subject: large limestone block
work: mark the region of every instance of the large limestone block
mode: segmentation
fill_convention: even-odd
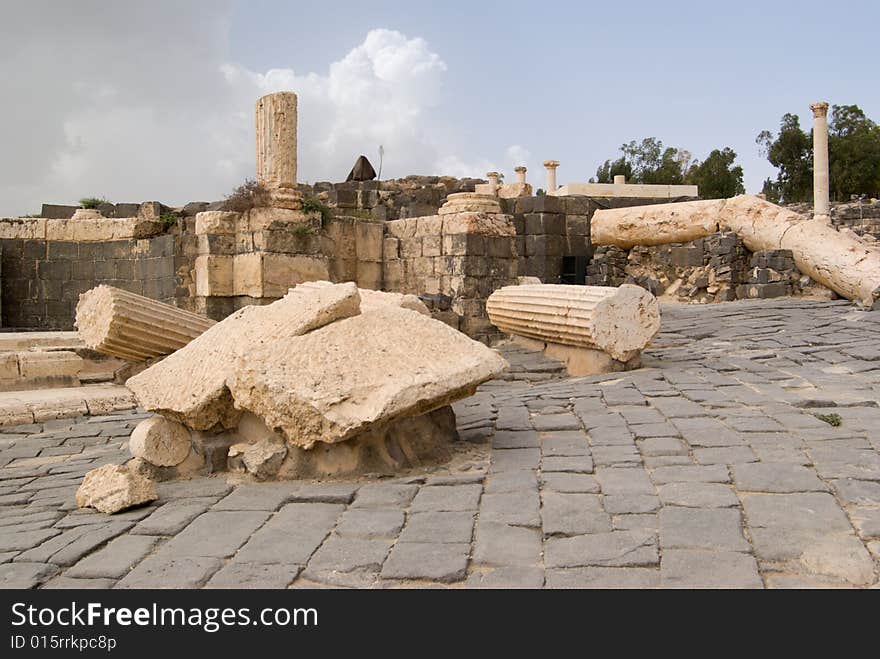
[[[369,429],[404,417],[420,415],[472,394],[479,384],[501,373],[508,364],[494,351],[442,323],[406,309],[382,307],[340,321],[288,341],[271,343],[250,351],[228,383],[237,407],[250,411],[283,436],[292,445],[308,449],[320,442],[332,444],[346,440]]]
[[[458,212],[460,213],[447,214],[443,216],[443,235],[468,233],[491,236],[503,236],[512,237],[516,235],[516,231],[512,216],[500,214],[479,212]]]
[[[627,249],[637,245],[652,245],[692,241],[723,229],[733,231],[739,235],[748,249],[754,251],[785,249],[792,251],[797,269],[842,296],[872,308],[880,298],[880,251],[851,235],[838,231],[826,222],[808,218],[754,196],[744,195],[724,200],[697,201],[602,210],[596,211],[591,221],[591,238],[594,245],[614,245]]]
[[[438,211],[438,215],[443,215],[464,212],[487,213],[501,213],[501,205],[493,195],[466,192],[449,194],[446,201]]]
[[[109,464],[87,472],[75,495],[78,507],[92,507],[104,513],[114,513],[158,499],[155,483],[127,464],[123,465]]]
[[[604,351],[620,362],[626,362],[639,354],[656,334],[660,326],[660,310],[656,298],[643,288],[631,285],[616,287],[581,286],[545,284],[525,284],[505,287],[494,291],[487,301],[487,311],[491,322],[501,331],[546,342]]]
[[[76,311],[76,325],[79,335],[88,347],[102,353],[134,362],[138,362],[168,354],[182,347],[214,325],[214,321],[198,315],[127,291],[104,285],[100,285],[81,295]]]
[[[333,322],[359,313],[360,300],[356,286],[352,282],[319,288],[294,288],[280,300],[263,307],[252,306],[243,308],[217,324],[182,349],[130,379],[126,383],[144,408],[176,420],[193,429],[206,430],[216,426],[233,427],[241,414],[233,408],[226,381],[233,371],[237,360],[245,355],[250,362],[251,354],[266,345],[270,352],[289,343],[295,337]]]

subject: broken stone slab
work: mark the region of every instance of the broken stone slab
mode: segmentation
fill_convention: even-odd
[[[81,295],[76,310],[76,327],[86,346],[99,352],[133,362],[139,362],[169,354],[181,348],[215,324],[215,321],[133,293],[105,285],[100,285]]]
[[[398,307],[412,310],[427,316],[431,315],[430,311],[417,295],[378,291],[370,289],[358,288],[361,312],[367,311],[386,306]],[[326,281],[314,281],[297,284],[296,288],[309,289],[333,286],[333,283]]]
[[[268,438],[252,444],[246,443],[236,443],[229,448],[228,457],[228,463],[230,471],[246,471],[261,480],[269,478],[276,475],[288,451],[283,441],[273,441]]]
[[[83,481],[76,493],[76,502],[79,507],[92,507],[102,512],[110,514],[124,510],[156,500],[158,496],[154,482],[127,464],[121,465],[109,464],[90,471],[84,476]]]
[[[660,310],[656,298],[642,287],[626,284],[616,287],[581,286],[545,284],[524,284],[504,287],[493,292],[487,300],[487,311],[491,322],[501,331],[543,342],[603,351],[619,362],[627,362],[637,356],[648,344],[660,329]]]
[[[271,354],[290,344],[293,338],[333,322],[359,313],[360,298],[355,284],[347,283],[323,287],[291,289],[283,298],[269,305],[245,307],[218,323],[186,346],[126,382],[144,408],[180,422],[192,429],[207,430],[217,427],[234,428],[242,414],[235,408],[225,382],[233,373],[239,358],[247,356],[246,363],[264,347]]]
[[[161,416],[154,416],[140,422],[135,428],[130,437],[129,448],[132,455],[142,459],[154,465],[167,467],[179,465],[189,456],[191,448],[191,440],[190,431],[181,424]]]
[[[237,408],[250,411],[283,436],[290,445],[309,449],[319,442],[333,444],[344,441],[371,428],[402,418],[421,415],[473,394],[479,384],[498,375],[506,369],[507,363],[498,353],[442,323],[406,309],[383,307],[338,321],[307,334],[253,348],[238,365],[228,384]]]

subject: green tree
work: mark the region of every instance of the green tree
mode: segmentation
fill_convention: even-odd
[[[662,141],[650,136],[640,141],[634,140],[619,147],[623,155],[615,160],[607,160],[597,169],[596,180],[600,183],[612,183],[615,175],[624,174],[628,182],[650,184],[679,184],[683,182],[687,162],[691,158],[689,153],[672,147],[664,148]]]
[[[734,164],[737,155],[730,147],[726,147],[722,150],[714,149],[703,162],[695,161],[690,166],[684,180],[689,184],[698,185],[700,197],[704,199],[713,199],[728,198],[745,192],[742,167]]]
[[[781,119],[779,133],[775,138],[770,131],[762,131],[755,140],[760,146],[762,152],[771,164],[779,170],[775,183],[775,188],[778,201],[787,202],[807,201],[812,198],[812,138],[800,128],[798,116],[786,112]]]
[[[865,194],[875,197],[880,191],[880,127],[867,117],[857,105],[833,105],[829,125],[829,168],[831,195],[839,201],[847,200],[853,194]]]
[[[631,166],[623,156],[614,161],[607,160],[597,169],[596,182],[601,183],[613,183],[614,175],[625,175],[628,181],[633,178],[633,171]]]

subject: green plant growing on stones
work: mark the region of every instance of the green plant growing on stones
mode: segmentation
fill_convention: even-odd
[[[304,238],[313,234],[314,232],[313,228],[306,224],[301,224],[296,226],[293,230],[293,234],[299,238]]]
[[[100,205],[110,203],[108,200],[102,197],[84,197],[79,200],[80,206],[85,209],[97,209]]]
[[[226,197],[223,203],[223,210],[238,212],[244,212],[250,210],[255,207],[267,205],[268,199],[268,192],[264,186],[258,181],[251,179],[246,179],[244,183],[238,187]]]
[[[842,419],[840,415],[835,413],[831,413],[829,414],[815,414],[816,418],[832,426],[837,427],[842,424]]]
[[[160,215],[159,220],[163,226],[163,230],[167,231],[168,230],[175,225],[176,225],[180,218],[180,216],[173,212],[165,212]]]
[[[332,218],[332,211],[329,206],[323,203],[318,199],[313,197],[308,197],[303,200],[302,210],[305,212],[320,212],[322,227],[326,226],[326,223]]]

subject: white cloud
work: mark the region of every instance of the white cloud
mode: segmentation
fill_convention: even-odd
[[[383,179],[416,173],[482,176],[499,164],[475,154],[451,152],[459,136],[438,118],[446,65],[424,40],[385,29],[371,30],[361,42],[321,73],[299,73],[291,67],[252,71],[232,61],[228,54],[229,13],[225,3],[181,3],[159,0],[143,5],[85,0],[75,3],[51,3],[35,1],[9,9],[9,37],[0,43],[0,79],[4,80],[5,99],[0,108],[0,140],[5,152],[0,162],[0,217],[38,211],[40,202],[71,203],[84,196],[103,195],[114,201],[160,200],[173,204],[220,198],[247,177],[254,177],[253,106],[259,95],[283,89],[296,91],[299,97],[299,180],[343,180],[358,155],[366,154],[378,169],[378,145],[384,145]],[[529,153],[515,144],[499,161],[512,166]]]

